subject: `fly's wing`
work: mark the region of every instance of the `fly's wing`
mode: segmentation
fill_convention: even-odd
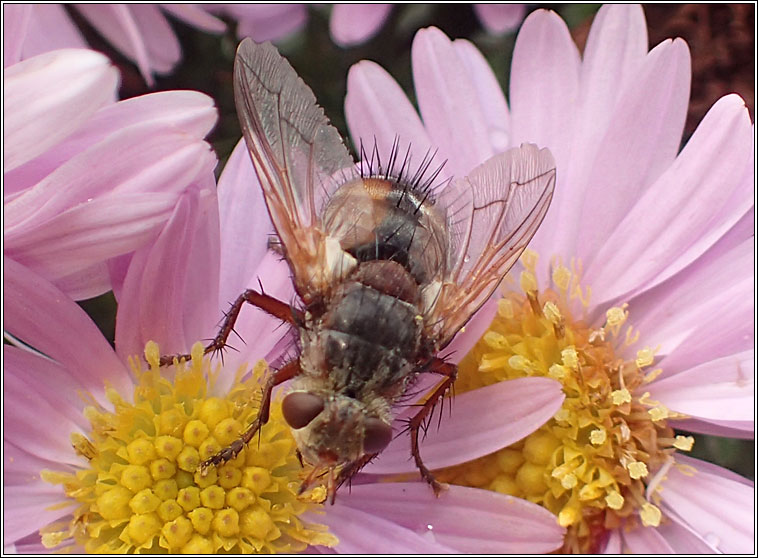
[[[315,96],[290,65],[270,43],[256,44],[249,38],[242,41],[237,51],[234,70],[234,90],[238,115],[251,158],[259,178],[270,216],[283,246],[285,256],[292,270],[296,289],[306,303],[324,293],[331,281],[331,275],[341,264],[339,257],[341,252],[322,230],[319,218],[320,206],[341,184],[357,177],[355,166],[337,130],[330,125],[321,107],[316,104]]]
[[[472,171],[467,177],[454,182],[441,193],[440,200],[448,209],[448,222],[450,234],[449,272],[436,297],[431,310],[431,323],[440,347],[447,345],[472,316],[488,299],[531,240],[547,212],[553,194],[555,182],[555,162],[548,149],[538,149],[534,144],[524,144],[490,159]]]

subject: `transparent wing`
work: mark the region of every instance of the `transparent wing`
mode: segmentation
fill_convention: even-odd
[[[448,208],[448,220],[450,235],[449,272],[437,295],[431,312],[433,325],[441,348],[447,345],[470,318],[487,300],[526,247],[544,218],[552,198],[555,182],[555,162],[548,149],[538,149],[534,144],[524,144],[488,160],[465,178],[455,181],[440,194],[440,202]]]
[[[322,204],[341,184],[358,176],[355,166],[338,132],[329,122],[312,92],[271,43],[257,44],[248,38],[242,41],[237,51],[234,70],[235,101],[240,122],[253,163],[259,178],[270,215],[283,246],[286,258],[293,272],[296,289],[306,303],[328,287],[330,277],[327,238],[321,227],[319,216]]]

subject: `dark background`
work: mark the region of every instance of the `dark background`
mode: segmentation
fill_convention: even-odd
[[[363,45],[347,49],[336,46],[329,37],[328,22],[330,8],[326,5],[311,6],[307,25],[296,34],[276,44],[313,91],[334,125],[347,136],[343,107],[347,73],[351,65],[363,59],[373,59],[390,72],[414,101],[409,51],[416,29],[436,25],[452,38],[468,38],[486,55],[506,93],[508,89],[509,64],[517,30],[499,37],[490,36],[483,30],[470,5],[441,4],[431,5],[395,5],[380,33]],[[724,94],[735,92],[743,96],[754,120],[755,48],[755,4],[652,4],[644,5],[651,48],[666,38],[683,37],[691,49],[693,74],[690,106],[683,142],[687,140],[708,109]],[[155,88],[149,89],[134,65],[109,46],[73,9],[70,13],[94,48],[107,54],[118,66],[122,76],[121,97],[126,98],[156,90],[193,89],[202,91],[214,98],[220,113],[219,123],[209,137],[219,156],[218,173],[241,135],[233,103],[232,82],[232,62],[237,43],[234,21],[228,21],[229,29],[225,35],[211,35],[172,20],[183,49],[183,59],[171,75],[157,78]],[[754,480],[755,449],[753,440],[737,440],[697,435],[692,455],[724,466]],[[542,7],[556,10],[568,24],[579,47],[583,49],[597,5],[530,5],[529,11]],[[112,293],[81,303],[112,342],[116,307]]]

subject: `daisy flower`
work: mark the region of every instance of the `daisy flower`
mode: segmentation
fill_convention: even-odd
[[[74,4],[69,6],[85,19],[106,40],[123,55],[136,64],[149,87],[154,84],[153,75],[170,73],[182,58],[181,45],[166,14],[205,32],[219,34],[225,32],[226,24],[212,14],[224,15],[238,20],[238,36],[252,36],[258,41],[273,40],[289,35],[303,26],[307,16],[307,8],[303,5],[269,5],[241,6],[234,4],[213,4],[205,6],[189,4]],[[52,50],[67,48],[87,48],[88,44],[64,6],[60,4],[10,5],[3,5],[5,33],[12,32],[14,47],[9,49],[6,35],[4,66]]]
[[[262,428],[258,445],[251,444],[237,458],[203,476],[196,472],[197,464],[231,442],[256,414],[264,365],[260,358],[275,359],[282,352],[280,323],[251,306],[244,309],[235,329],[248,344],[239,343],[219,361],[203,357],[201,339],[211,337],[229,301],[245,287],[262,283],[268,292],[285,301],[294,296],[286,265],[266,251],[270,223],[250,159],[242,142],[231,156],[216,190],[211,185],[186,190],[154,243],[138,248],[130,259],[120,292],[115,351],[81,309],[46,279],[9,258],[5,259],[5,319],[7,331],[23,346],[5,345],[4,458],[5,499],[4,530],[10,548],[18,552],[70,551],[77,552],[293,552],[330,547],[340,552],[461,552],[505,548],[517,552],[547,552],[560,546],[564,532],[550,512],[518,498],[465,487],[452,487],[438,500],[424,482],[369,483],[340,491],[335,506],[323,506],[324,490],[317,488],[300,498],[297,494],[304,473],[294,453],[295,444],[275,396],[270,421]],[[424,448],[432,462],[449,463],[451,447],[465,459],[479,457],[481,448],[499,447],[532,432],[559,408],[563,399],[558,382],[542,378],[527,378],[484,388],[459,399],[449,425],[431,436]],[[192,361],[159,369],[159,355],[192,350]],[[473,410],[484,402],[493,406],[487,417]],[[409,471],[407,439],[401,471]],[[512,420],[511,432],[494,427]]]
[[[134,250],[152,239],[171,214],[183,190],[212,179],[217,158],[203,139],[216,122],[216,111],[211,98],[194,91],[168,91],[116,102],[119,74],[105,56],[90,50],[66,49],[43,53],[4,68],[4,173],[4,254],[53,282],[62,291],[79,300],[105,293],[121,280],[123,264]]]
[[[557,14],[540,9],[526,18],[516,42],[510,76],[510,107],[482,55],[468,41],[451,41],[437,29],[420,30],[413,44],[412,61],[420,118],[395,81],[375,63],[364,61],[350,69],[345,111],[352,138],[375,138],[379,149],[388,149],[397,135],[417,153],[436,148],[449,173],[463,174],[493,154],[526,141],[549,147],[557,160],[556,194],[547,216],[518,269],[505,282],[496,317],[474,349],[461,361],[457,392],[520,377],[550,377],[562,382],[566,402],[550,421],[534,433],[479,460],[437,472],[446,481],[523,497],[552,511],[567,531],[562,550],[574,552],[754,552],[753,483],[714,465],[685,456],[694,439],[673,429],[746,438],[754,436],[753,317],[753,128],[742,99],[733,94],[718,100],[680,152],[689,91],[690,61],[686,42],[666,40],[648,52],[644,15],[640,6],[604,6],[597,15],[582,58]]]
[[[350,47],[366,42],[377,34],[388,18],[392,9],[393,4],[335,4],[332,8],[329,25],[332,39],[337,45],[344,47]],[[472,8],[485,29],[491,34],[502,34],[515,29],[523,20],[526,10],[526,4],[474,4]]]
[[[237,34],[238,38],[252,37],[256,42],[262,42],[268,40],[274,41],[285,38],[303,28],[308,20],[308,7],[303,4],[231,4],[210,4],[203,6],[208,12],[226,16],[237,21]]]
[[[70,6],[82,16],[109,42],[127,58],[136,64],[148,85],[153,86],[153,73],[168,74],[181,59],[181,46],[164,12],[188,24],[208,32],[219,33],[225,31],[226,25],[200,7],[187,4],[106,4],[76,4]],[[10,26],[21,38],[11,55],[6,48],[5,65],[52,50],[67,48],[87,48],[88,44],[64,6],[60,4],[37,4],[33,5],[3,5],[6,30]]]

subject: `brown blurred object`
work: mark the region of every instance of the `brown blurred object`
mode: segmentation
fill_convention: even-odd
[[[754,121],[755,43],[755,4],[726,4],[643,5],[648,23],[649,42],[652,47],[667,38],[682,37],[689,45],[692,56],[692,82],[690,106],[684,134],[689,137],[708,110],[718,98],[729,93],[738,93],[744,100]]]
[[[755,44],[755,4],[643,4],[647,22],[650,48],[669,38],[681,37],[688,43],[692,57],[692,81],[690,102],[684,137],[688,138],[711,106],[721,97],[729,93],[737,93],[743,98],[754,122]],[[583,51],[591,21],[572,29],[572,36]]]

